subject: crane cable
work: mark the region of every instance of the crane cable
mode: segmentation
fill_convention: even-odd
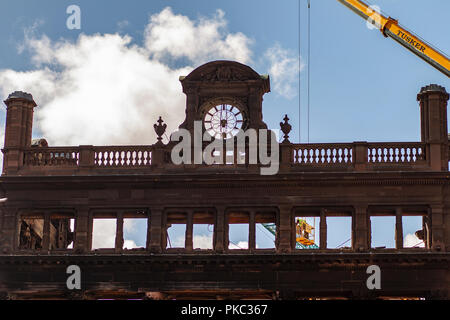
[[[339,248],[351,240],[353,238],[349,238],[349,239],[337,246],[336,249]]]
[[[275,243],[275,240],[272,238],[273,236],[271,233],[270,236],[265,232],[268,232],[268,230],[259,226],[260,225],[256,224],[256,227],[260,227],[258,228],[260,229],[262,234],[263,234],[269,239]]]
[[[298,140],[300,144],[301,142],[301,91],[301,11],[301,0],[299,0],[298,3],[298,30],[299,34],[298,41],[298,60],[299,65],[298,70],[299,77],[298,88],[298,102],[299,106],[298,111]]]
[[[311,5],[310,0],[308,0],[308,80],[307,78],[308,83],[307,100],[308,98],[307,107],[307,112],[308,110],[307,117],[307,133],[308,131],[307,140],[308,144],[310,141],[310,66],[311,48],[310,44],[311,32]]]
[[[311,26],[311,17],[310,13],[311,5],[311,1],[307,0],[308,16],[307,22],[308,24],[308,29],[307,31],[308,35],[308,39],[307,68],[307,141],[309,144],[310,138],[310,60],[311,52],[310,48]],[[299,7],[298,11],[299,19],[298,23],[299,37],[298,41],[299,41],[299,91],[299,95],[298,99],[299,107],[298,114],[299,118],[298,123],[299,121],[298,135],[299,139],[299,143],[301,143],[301,93],[300,95],[301,89],[301,12],[302,14],[301,7],[301,0],[299,0]]]

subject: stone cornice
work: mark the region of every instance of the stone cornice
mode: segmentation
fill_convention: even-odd
[[[25,265],[54,265],[54,266],[78,263],[81,265],[109,265],[126,264],[131,265],[135,264],[139,265],[146,264],[198,264],[237,264],[242,263],[249,264],[272,263],[270,264],[287,263],[335,264],[340,265],[351,264],[396,263],[406,262],[411,263],[426,263],[450,264],[450,252],[416,252],[368,253],[353,253],[335,252],[318,253],[314,252],[286,254],[275,254],[271,253],[261,254],[184,254],[134,254],[100,255],[92,254],[80,255],[76,254],[58,255],[0,255],[0,265],[6,266]]]
[[[45,186],[50,189],[63,187],[69,189],[88,185],[97,187],[104,184],[121,186],[125,184],[131,185],[135,188],[145,187],[150,188],[182,188],[191,187],[204,188],[245,188],[249,186],[263,188],[288,188],[310,186],[345,185],[370,185],[377,186],[384,185],[388,186],[405,185],[450,185],[450,173],[446,172],[373,172],[353,173],[304,172],[300,173],[289,173],[272,176],[263,176],[255,174],[230,174],[226,173],[212,174],[159,174],[137,175],[79,176],[0,176],[0,182],[5,190],[20,188],[28,189],[38,183],[41,189]]]

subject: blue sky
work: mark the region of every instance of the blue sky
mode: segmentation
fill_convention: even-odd
[[[374,141],[404,140],[409,142],[420,138],[418,106],[414,98],[421,86],[434,82],[450,88],[449,79],[389,39],[385,39],[377,30],[369,30],[362,19],[334,0],[311,0],[311,43],[310,142],[369,140]],[[149,15],[156,13],[169,6],[177,13],[196,19],[202,16],[211,17],[218,8],[224,10],[229,33],[242,32],[252,40],[253,61],[249,64],[261,73],[268,73],[268,67],[258,62],[258,57],[277,42],[284,48],[298,52],[299,39],[298,22],[298,0],[275,1],[271,0],[183,1],[69,1],[34,1],[16,0],[0,2],[0,38],[2,42],[0,53],[0,69],[31,70],[33,66],[26,52],[18,55],[17,46],[24,37],[23,30],[37,21],[43,22],[37,30],[54,41],[62,38],[74,41],[80,34],[113,33],[120,31],[133,37],[134,42],[141,43]],[[405,26],[445,52],[450,52],[448,13],[450,9],[450,2],[443,0],[373,0],[369,3],[379,5],[383,11],[396,18]],[[272,127],[276,128],[284,113],[288,113],[294,126],[292,136],[298,138],[298,96],[288,100],[273,92],[265,97],[264,110],[265,121]],[[80,5],[82,12],[82,29],[78,31],[65,28],[66,17],[65,10],[70,3]],[[306,72],[302,72],[301,98],[302,112],[301,131],[302,143],[307,141],[307,119]],[[307,0],[301,0],[302,56],[304,63],[307,58]],[[117,24],[122,21],[129,21],[128,25],[120,30]]]
[[[211,1],[207,0],[151,1],[64,1],[45,0],[39,1],[5,0],[0,3],[0,90],[3,100],[10,91],[38,88],[39,79],[31,85],[21,87],[20,72],[50,69],[54,77],[44,78],[59,81],[68,73],[58,73],[68,65],[44,60],[42,51],[37,64],[35,49],[26,39],[41,39],[45,35],[53,45],[48,47],[54,49],[67,41],[76,44],[81,34],[92,38],[117,33],[120,37],[131,36],[131,41],[123,47],[144,46],[146,39],[145,31],[151,15],[157,15],[170,6],[173,15],[181,15],[195,23],[205,19],[214,20],[220,8],[225,22],[220,40],[229,35],[243,34],[247,42],[245,46],[250,52],[247,63],[259,73],[270,73],[272,65],[266,54],[272,48],[279,48],[290,60],[298,54],[300,37],[302,63],[307,64],[307,0],[243,0]],[[416,95],[422,86],[432,83],[440,84],[450,89],[449,79],[390,39],[385,39],[378,30],[369,30],[363,20],[335,0],[311,0],[310,123],[309,142],[384,141],[416,141],[420,139],[419,112]],[[80,105],[84,105],[90,90],[85,90],[76,97],[70,96],[60,88],[52,88],[47,95],[31,92],[38,100],[34,137],[44,135],[51,142],[63,144],[84,144],[86,138],[93,137],[91,143],[131,143],[123,140],[123,131],[107,135],[86,129],[86,136],[82,135],[74,122],[69,124],[50,116],[66,105],[79,113],[69,115],[74,119],[85,118]],[[446,0],[371,0],[370,4],[376,4],[386,13],[399,20],[401,24],[447,53],[450,49],[448,14],[450,10],[450,2]],[[266,95],[263,106],[264,118],[269,127],[277,128],[285,113],[289,114],[293,128],[290,141],[299,142],[299,98],[296,79],[280,79],[296,90],[287,95],[274,87],[275,78],[272,73],[272,92]],[[300,130],[302,142],[308,142],[307,117],[307,70],[305,66],[301,74],[300,100],[302,109]],[[178,100],[157,100],[162,107],[145,114],[135,116],[149,123],[156,121],[156,114],[161,113],[176,122],[163,105],[183,101],[181,86],[174,81],[172,91],[180,94]],[[82,16],[81,30],[67,30],[66,25],[66,7],[72,4],[80,5]],[[171,76],[188,67],[197,67],[201,58],[178,57],[165,62],[171,69]],[[95,111],[90,122],[97,128],[112,126],[116,123],[96,123]],[[4,108],[0,113],[0,127],[4,125]],[[132,139],[141,136],[137,130],[127,138]],[[1,77],[9,70],[12,78]],[[150,135],[145,142],[151,143],[154,136]],[[92,86],[102,84],[98,79]],[[301,12],[299,21],[299,3]],[[117,117],[124,117],[120,112]]]

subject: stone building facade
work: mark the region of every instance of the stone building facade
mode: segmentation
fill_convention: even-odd
[[[235,148],[219,154],[224,164],[174,164],[170,158],[174,142],[162,143],[165,127],[161,119],[154,125],[159,139],[155,144],[144,146],[49,146],[44,139],[32,141],[33,112],[37,105],[30,94],[15,91],[4,101],[7,108],[3,170],[0,182],[0,298],[12,299],[54,298],[58,299],[135,298],[154,299],[177,298],[260,298],[267,299],[356,298],[360,299],[401,297],[439,299],[448,299],[450,294],[450,209],[449,150],[447,120],[448,92],[437,84],[422,87],[417,97],[420,103],[421,142],[372,142],[297,144],[289,140],[290,127],[287,116],[280,124],[285,138],[279,145],[279,172],[274,175],[260,175],[261,164],[249,164],[250,145],[240,154]],[[208,132],[215,138],[234,139],[236,129],[266,129],[262,114],[263,95],[270,91],[270,79],[239,63],[227,61],[214,61],[201,66],[180,79],[186,97],[186,119],[179,127],[193,133],[195,120],[203,122],[202,133]],[[372,243],[372,218],[386,216],[395,218],[395,248],[375,248]],[[315,217],[321,222],[315,228],[319,239],[316,249],[297,249],[295,217]],[[146,219],[147,227],[145,248],[124,249],[124,219]],[[94,220],[106,218],[116,220],[115,242],[112,248],[92,249]],[[345,247],[331,248],[327,245],[331,219],[346,216],[351,222],[351,240]],[[408,248],[404,244],[403,219],[414,216],[420,217],[422,224],[415,234],[423,241],[423,247]],[[213,230],[212,249],[198,249],[193,246],[193,227],[197,224],[209,224]],[[248,249],[230,249],[229,228],[236,223],[248,224]],[[274,225],[275,247],[268,249],[257,248],[255,237],[258,223]],[[169,248],[167,233],[172,224],[185,225],[185,244],[183,248]],[[66,269],[70,265],[78,265],[82,273],[82,290],[68,290]],[[381,289],[369,290],[366,284],[367,267],[378,265],[381,271]],[[241,156],[244,163],[235,162]]]

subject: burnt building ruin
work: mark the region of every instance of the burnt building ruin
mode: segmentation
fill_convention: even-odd
[[[0,295],[3,299],[127,299],[132,298],[155,299],[228,299],[255,298],[266,299],[403,298],[448,299],[450,294],[450,215],[449,144],[447,124],[447,102],[450,96],[442,86],[430,85],[422,88],[417,97],[420,103],[421,142],[372,142],[297,144],[289,140],[290,125],[287,116],[280,125],[285,137],[279,144],[279,172],[274,175],[260,175],[260,164],[250,164],[248,158],[250,145],[244,152],[229,148],[215,156],[223,157],[223,164],[174,164],[170,158],[174,142],[162,143],[166,127],[160,118],[154,127],[159,137],[155,144],[143,146],[49,146],[44,139],[32,141],[33,114],[36,103],[30,94],[15,91],[4,101],[7,108],[3,169],[0,179]],[[270,79],[239,63],[227,61],[214,61],[201,66],[180,79],[186,97],[186,119],[179,127],[193,133],[195,121],[203,121],[202,133],[207,132],[215,139],[234,139],[238,129],[267,129],[262,116],[263,95],[270,91]],[[375,247],[372,238],[373,222],[378,217],[391,217],[395,223],[395,248]],[[145,245],[135,248],[124,248],[124,223],[125,219],[144,219],[146,226]],[[93,226],[97,219],[111,219],[116,231],[109,248],[93,248]],[[350,223],[350,241],[346,246],[331,248],[328,242],[333,219],[345,219]],[[405,247],[403,222],[409,217],[419,217],[422,226],[415,233],[423,242],[423,247]],[[193,242],[193,228],[199,224],[210,225],[213,234],[211,249],[198,249]],[[248,248],[230,247],[229,231],[236,224],[248,225]],[[274,248],[257,248],[255,224],[264,223],[275,235]],[[70,265],[78,265],[82,272],[82,290],[68,290],[66,268]],[[366,286],[367,267],[378,265],[381,271],[381,289],[371,290]],[[174,248],[168,244],[168,233],[174,225],[182,225],[185,231],[184,246]],[[314,227],[306,223],[308,216],[320,221]],[[311,241],[314,232],[320,241]]]

